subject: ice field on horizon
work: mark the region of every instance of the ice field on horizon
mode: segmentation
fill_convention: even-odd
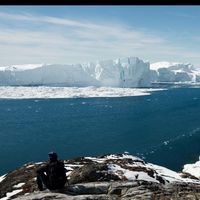
[[[157,89],[149,88],[145,89],[135,88],[123,88],[101,87],[48,87],[44,86],[34,87],[21,87],[1,86],[0,89],[0,99],[21,99],[42,98],[79,98],[100,97],[117,97],[134,96],[138,96],[149,95],[154,91],[160,91],[165,89]]]

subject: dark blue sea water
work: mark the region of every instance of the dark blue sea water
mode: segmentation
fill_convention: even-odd
[[[68,159],[81,156],[89,156],[106,154],[111,153],[122,153],[127,150],[129,153],[140,157],[144,157],[147,162],[151,162],[168,167],[174,170],[181,170],[184,164],[197,161],[200,154],[200,88],[173,88],[168,90],[156,92],[149,96],[110,98],[44,99],[12,100],[0,100],[0,174],[3,174],[20,166],[28,162],[35,161],[42,161],[47,160],[47,153],[52,150],[57,152],[60,159]]]

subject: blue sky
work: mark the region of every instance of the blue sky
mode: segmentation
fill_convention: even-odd
[[[189,62],[200,67],[200,6],[55,6],[0,6],[0,66],[14,64],[43,63],[53,63],[68,64],[85,62],[106,59],[113,59],[130,56],[136,56],[144,60],[152,63],[161,61],[184,62]]]

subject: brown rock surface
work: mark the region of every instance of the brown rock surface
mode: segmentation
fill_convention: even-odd
[[[120,155],[94,157],[78,158],[71,160],[66,160],[64,161],[67,171],[68,181],[70,185],[66,185],[64,189],[55,191],[51,191],[47,190],[39,192],[36,183],[36,169],[44,163],[30,163],[9,173],[5,177],[5,179],[0,182],[0,198],[4,200],[9,199],[7,195],[14,191],[13,195],[11,195],[10,199],[23,200],[30,200],[67,199],[69,200],[74,199],[81,200],[96,199],[100,200],[107,199],[115,199],[130,200],[137,199],[174,200],[178,199],[183,200],[185,199],[192,200],[200,199],[200,180],[194,177],[189,174],[177,173],[162,167],[146,163],[139,158]]]

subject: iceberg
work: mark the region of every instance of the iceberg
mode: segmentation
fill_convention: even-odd
[[[88,87],[92,86],[97,87],[106,87],[129,88],[151,87],[154,82],[170,82],[174,83],[179,82],[181,83],[186,82],[193,83],[200,82],[200,69],[196,68],[191,63],[159,62],[151,64],[136,57],[126,57],[124,58],[120,58],[113,60],[105,60],[80,64],[73,64],[69,65],[59,64],[38,64],[16,65],[6,66],[0,67],[0,86],[38,86],[83,87]]]
[[[150,66],[149,62],[145,62],[140,59],[136,57],[130,57],[126,58],[112,60],[106,60],[102,61],[92,62],[81,64],[68,65],[54,64],[20,65],[16,65],[3,67],[0,67],[0,86],[56,86],[79,87],[95,86],[100,87],[146,87],[150,86],[150,80],[148,75],[150,72]]]
[[[194,67],[192,64],[188,63],[169,62],[158,62],[150,64],[150,69],[154,75],[151,80],[153,81],[151,82],[192,82],[190,83],[200,82],[200,69]]]

